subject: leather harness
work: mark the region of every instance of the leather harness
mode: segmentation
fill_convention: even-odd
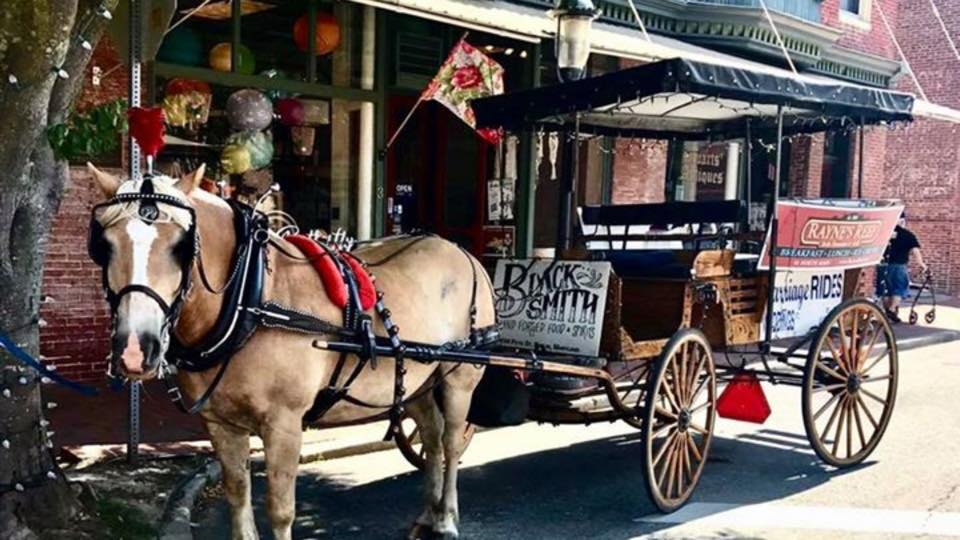
[[[397,435],[405,404],[436,388],[459,364],[431,384],[429,382],[408,397],[403,385],[405,354],[408,345],[417,347],[421,344],[406,343],[400,339],[399,330],[385,304],[382,292],[378,291],[374,308],[388,334],[386,338],[375,335],[373,318],[362,311],[357,281],[352,269],[334,247],[319,243],[336,264],[349,292],[341,326],[304,312],[263,299],[268,247],[272,245],[284,256],[302,260],[271,238],[266,217],[252,207],[229,200],[234,215],[237,243],[230,274],[224,287],[219,292],[210,286],[203,269],[195,215],[192,208],[169,196],[154,195],[151,187],[136,193],[125,193],[95,207],[95,211],[105,206],[133,202],[144,204],[165,203],[190,210],[193,223],[188,234],[194,251],[182,261],[184,278],[173,310],[154,291],[143,285],[129,285],[116,295],[112,293],[106,280],[106,257],[95,249],[103,228],[93,217],[91,224],[90,255],[103,267],[104,285],[111,302],[114,325],[119,302],[112,299],[131,292],[143,292],[160,304],[170,323],[175,323],[184,299],[189,294],[191,269],[195,261],[203,284],[211,293],[223,295],[222,308],[211,331],[195,345],[185,345],[172,332],[166,360],[179,369],[191,372],[200,372],[219,367],[213,381],[192,406],[187,407],[177,384],[164,377],[171,398],[181,411],[194,414],[205,405],[221,381],[232,357],[241,349],[260,326],[319,335],[333,335],[360,344],[359,359],[347,375],[343,377],[349,355],[341,353],[326,387],[319,392],[303,420],[308,423],[315,422],[341,400],[366,408],[376,409],[389,408],[390,427],[385,440]],[[368,403],[349,395],[351,385],[368,364],[376,370],[377,347],[389,346],[395,360],[395,382],[392,402],[385,405]],[[475,264],[470,260],[473,276],[470,310],[470,337],[438,346],[437,351],[462,349],[490,345],[491,337],[496,335],[496,325],[477,329],[477,273]],[[410,242],[382,260],[363,267],[382,264],[410,248],[425,236],[411,236]]]

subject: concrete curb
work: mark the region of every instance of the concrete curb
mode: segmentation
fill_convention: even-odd
[[[219,481],[222,473],[221,465],[216,459],[210,459],[204,464],[199,467],[181,481],[168,500],[160,521],[161,525],[158,534],[158,540],[193,540],[191,517],[197,498],[204,488]]]
[[[960,331],[950,330],[941,330],[936,332],[932,332],[926,335],[903,339],[897,341],[898,351],[905,351],[920,348],[927,346],[947,343],[960,340]]]
[[[367,454],[381,451],[394,450],[398,451],[396,444],[392,441],[385,441],[379,440],[336,448],[311,449],[305,446],[301,452],[300,460],[300,464],[302,464]]]

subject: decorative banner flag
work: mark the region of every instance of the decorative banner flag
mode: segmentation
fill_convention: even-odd
[[[476,119],[469,102],[475,99],[504,93],[503,75],[504,71],[502,66],[462,39],[453,48],[437,74],[421,95],[421,100],[434,100],[444,105],[471,127],[485,140],[492,144],[498,144],[502,138],[502,130],[487,128],[476,130]]]

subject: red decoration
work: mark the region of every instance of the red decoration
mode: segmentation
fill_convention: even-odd
[[[721,394],[717,401],[717,412],[721,417],[753,423],[764,423],[771,413],[770,407],[757,376],[752,373],[742,373],[735,376]]]
[[[210,95],[212,92],[211,87],[206,82],[181,78],[175,78],[168,81],[165,87],[165,95],[170,96],[184,94],[191,92],[196,92],[205,95]]]
[[[300,100],[293,98],[284,98],[276,102],[276,109],[282,124],[289,127],[300,126],[305,123],[306,113],[303,104]]]
[[[339,46],[341,38],[341,34],[339,25],[336,19],[332,14],[321,12],[316,15],[316,28],[315,47],[317,56],[328,54],[333,51]],[[293,37],[296,44],[303,51],[308,51],[309,23],[308,16],[303,14],[295,23],[293,30]]]
[[[165,125],[163,109],[159,107],[151,108],[133,107],[127,111],[130,133],[146,156],[156,157],[164,145]]]
[[[341,308],[346,307],[349,295],[346,284],[330,254],[312,239],[303,235],[287,235],[284,239],[296,246],[310,261],[320,276],[328,297],[335,306]],[[349,254],[343,252],[342,257],[351,267],[356,277],[358,283],[361,308],[365,311],[371,309],[376,301],[376,293],[371,276],[356,258]]]

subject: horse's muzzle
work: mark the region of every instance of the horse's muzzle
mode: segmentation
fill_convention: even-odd
[[[132,332],[126,335],[116,335],[113,341],[112,356],[111,360],[121,375],[131,379],[140,380],[152,378],[156,373],[164,353],[161,346],[161,338],[150,334]]]

